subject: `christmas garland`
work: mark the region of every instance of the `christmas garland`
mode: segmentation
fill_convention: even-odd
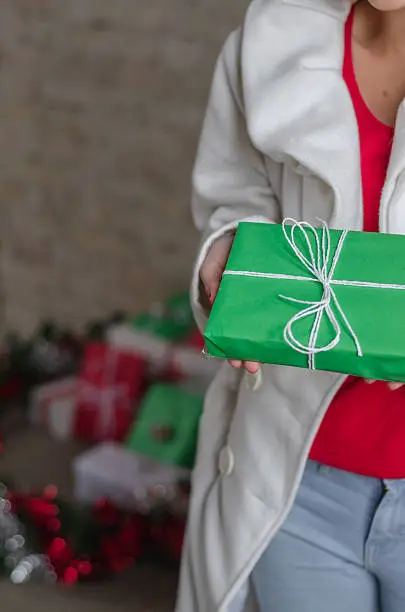
[[[125,512],[104,498],[89,508],[74,506],[59,498],[57,488],[50,484],[41,494],[21,493],[0,483],[0,567],[12,582],[19,584],[39,579],[69,585],[86,580],[92,580],[121,572],[144,559],[152,559],[172,563],[179,562],[184,536],[184,518],[174,514],[171,508],[158,504],[146,514]]]

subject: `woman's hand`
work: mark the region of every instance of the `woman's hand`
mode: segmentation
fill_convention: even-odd
[[[225,234],[219,238],[213,243],[201,268],[200,273],[200,278],[206,295],[211,306],[215,300],[223,274],[234,239],[234,232]],[[260,366],[257,362],[248,361],[244,362],[237,360],[230,360],[230,364],[236,368],[241,368],[242,364],[249,373],[254,374],[259,370]]]
[[[386,384],[388,386],[390,390],[395,391],[402,387],[405,383],[397,382],[390,382]],[[365,382],[368,384],[372,384],[376,381],[372,379],[365,379]]]

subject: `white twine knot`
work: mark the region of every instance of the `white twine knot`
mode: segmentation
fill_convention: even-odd
[[[331,260],[330,232],[326,223],[322,221],[322,229],[321,238],[314,227],[306,222],[299,222],[288,218],[283,221],[282,226],[284,235],[293,252],[312,276],[316,280],[323,286],[323,294],[319,301],[300,300],[290,296],[280,295],[282,299],[307,306],[289,320],[284,329],[284,338],[287,344],[300,353],[308,355],[308,368],[315,370],[315,355],[332,349],[340,342],[341,334],[341,327],[332,306],[334,305],[342,318],[354,342],[358,357],[363,356],[361,346],[356,334],[342,309],[332,286],[332,279],[348,232],[346,230],[341,233],[338,244]],[[307,345],[300,342],[294,333],[293,328],[298,321],[315,315]],[[322,321],[325,315],[329,321],[334,331],[334,337],[329,342],[317,347],[317,341]],[[304,240],[304,247],[298,246],[296,236],[297,229]],[[315,252],[310,239],[311,233],[315,241]],[[291,226],[290,232],[286,229]],[[303,253],[306,247],[307,254]]]

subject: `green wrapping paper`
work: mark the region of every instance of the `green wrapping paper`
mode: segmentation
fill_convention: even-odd
[[[162,463],[175,465],[192,470],[194,464],[199,422],[203,407],[203,397],[182,387],[170,384],[157,384],[150,387],[143,400],[139,416],[127,438],[126,445],[129,449],[152,458]]]
[[[250,360],[266,363],[338,372],[373,379],[405,382],[405,236],[352,232],[343,237],[341,231],[297,226],[294,236],[296,246],[307,262],[311,262],[310,249],[318,270],[324,273],[324,283],[305,266],[290,245],[292,225],[285,226],[285,236],[282,225],[240,223],[223,279],[204,334],[208,356],[220,358]],[[289,323],[296,342],[310,350],[300,352],[288,344],[284,333]],[[324,266],[322,257],[326,250],[328,236],[330,240],[330,253]],[[332,342],[335,337],[335,346],[321,352],[316,351]],[[319,326],[315,334],[315,352],[313,337],[317,317]],[[305,309],[313,311],[299,318]],[[341,252],[337,252],[342,237]]]
[[[194,328],[194,319],[190,304],[189,293],[184,293],[173,297],[165,302],[159,305],[151,312],[144,313],[132,319],[131,323],[137,331],[150,333],[161,339],[171,341],[179,341],[183,340],[191,333]]]

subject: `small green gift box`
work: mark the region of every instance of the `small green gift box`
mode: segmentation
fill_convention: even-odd
[[[247,223],[240,224],[214,306],[204,334],[208,356],[246,360],[338,372],[374,379],[405,382],[405,236],[331,230],[325,224],[317,229],[308,224],[287,220],[282,225]]]
[[[167,384],[156,384],[151,387],[143,399],[139,415],[127,439],[126,445],[129,449],[164,463],[191,469],[194,464],[198,432],[198,427],[203,408],[203,397],[177,385]]]
[[[187,337],[192,331],[195,325],[190,303],[189,293],[184,293],[179,295],[174,296],[165,302],[157,304],[148,312],[146,312],[132,319],[131,324],[137,331],[150,333],[164,340],[171,341],[180,341]]]

